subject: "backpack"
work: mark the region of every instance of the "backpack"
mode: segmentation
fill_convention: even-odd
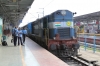
[[[13,36],[16,36],[16,31],[17,30],[13,29]]]
[[[3,41],[2,44],[2,46],[7,46],[7,42],[5,41]]]

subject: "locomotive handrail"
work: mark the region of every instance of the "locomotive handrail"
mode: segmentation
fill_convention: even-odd
[[[47,28],[48,33],[47,34],[47,43],[48,45],[49,35],[49,29]]]
[[[44,28],[45,34],[46,46],[48,44],[49,34],[49,29],[48,28]],[[47,31],[48,31],[48,32],[47,33]]]
[[[44,29],[48,32],[46,32],[47,38],[49,38],[49,29],[48,28]]]

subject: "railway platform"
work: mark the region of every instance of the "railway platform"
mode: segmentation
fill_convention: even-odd
[[[89,61],[98,61],[94,64],[98,64],[96,65],[100,66],[100,52],[95,52],[94,54],[93,50],[85,50],[84,48],[80,48],[79,53],[80,56],[79,57],[81,57]],[[80,54],[81,54],[82,55],[80,55]]]
[[[30,39],[28,38],[26,38],[25,46],[18,46],[18,44],[15,48],[13,44],[14,43],[9,42],[11,41],[11,37],[8,37],[7,41],[8,45],[9,46],[2,46],[0,43],[0,66],[68,66],[68,65],[54,55],[49,52],[40,46]]]

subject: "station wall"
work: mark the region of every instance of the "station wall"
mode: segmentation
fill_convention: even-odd
[[[1,43],[2,34],[3,24],[3,20],[4,19],[0,18],[0,45]]]

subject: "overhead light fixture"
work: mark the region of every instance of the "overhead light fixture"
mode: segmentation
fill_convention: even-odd
[[[9,13],[12,14],[21,14],[19,13]]]
[[[10,16],[13,17],[17,17],[15,16]]]
[[[27,6],[27,8],[31,8],[31,6]]]
[[[4,5],[7,6],[19,6],[17,5]]]
[[[13,2],[16,2],[16,0],[13,0]]]
[[[13,10],[14,13],[16,10]]]

